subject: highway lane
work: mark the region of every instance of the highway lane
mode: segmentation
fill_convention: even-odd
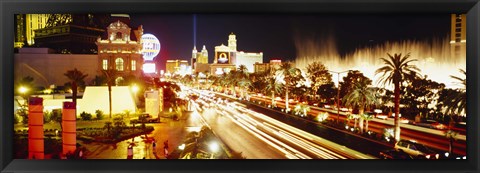
[[[224,115],[216,113],[215,108],[207,108],[200,114],[206,122],[219,138],[228,146],[233,150],[237,152],[242,152],[242,156],[246,157],[248,159],[285,159],[288,157],[283,153],[264,142],[236,124],[229,118]]]
[[[288,158],[305,158],[328,159],[373,159],[374,157],[361,153],[311,134],[270,118],[265,115],[258,113],[237,105],[239,102],[225,104],[224,102],[216,102],[207,97],[211,94],[202,92],[202,98],[211,103],[206,103],[202,101],[202,105],[215,103],[215,107],[219,108],[217,112],[223,116],[230,117],[235,123],[256,136],[267,140],[268,143],[284,153],[286,153]]]
[[[414,140],[427,146],[437,150],[448,151],[449,145],[449,140],[444,137],[444,131],[441,130],[431,129],[423,127],[419,127],[414,125],[401,123],[400,125],[402,130],[401,135],[401,139]],[[393,119],[385,120],[374,119],[369,122],[369,130],[383,135],[383,128],[393,128]],[[457,140],[454,141],[454,153],[461,155],[466,155],[466,135],[457,135]],[[335,110],[328,109],[316,107],[311,107],[309,114],[314,115],[318,115],[318,113],[322,113],[326,112],[330,115],[328,118],[333,120],[337,120],[337,111]],[[259,101],[270,104],[271,100],[268,96],[259,96],[253,95],[251,99]],[[341,111],[340,112],[340,121],[345,121],[346,117],[346,113]],[[280,100],[276,102],[278,107],[285,107],[285,102]],[[296,103],[290,103],[289,106],[292,111]],[[353,119],[348,125],[353,126],[354,122]]]

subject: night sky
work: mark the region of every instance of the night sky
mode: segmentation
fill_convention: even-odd
[[[294,60],[296,56],[296,51],[294,42],[295,38],[299,38],[312,40],[330,38],[335,40],[336,46],[340,55],[344,55],[353,51],[357,48],[381,44],[385,41],[416,40],[421,40],[435,38],[445,38],[450,32],[450,14],[430,15],[390,15],[386,14],[378,15],[335,15],[331,14],[323,15],[298,14],[294,15],[281,14],[277,15],[253,14],[196,14],[196,40],[197,50],[201,51],[204,44],[209,52],[209,62],[213,63],[214,47],[223,44],[228,45],[228,35],[232,32],[237,36],[237,51],[254,52],[264,52],[264,63],[271,59]],[[170,59],[182,59],[190,61],[194,41],[193,14],[130,14],[132,25],[135,29],[138,25],[143,25],[144,33],[150,33],[154,35],[160,40],[161,46],[160,54],[155,59],[160,69],[165,69],[165,60]]]

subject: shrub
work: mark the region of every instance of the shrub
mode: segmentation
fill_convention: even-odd
[[[28,125],[28,112],[25,110],[20,110],[22,111],[18,111],[17,114],[19,117],[22,117],[22,121],[21,122],[26,125],[27,123]]]
[[[61,123],[62,121],[62,110],[60,109],[53,109],[51,113],[50,119],[52,119],[50,120],[56,122]]]
[[[96,110],[95,112],[97,121],[98,120],[102,120],[104,118],[104,114],[103,111],[99,110]]]
[[[52,116],[51,112],[47,111],[46,111],[43,113],[43,117],[44,123],[49,123],[51,120],[51,114]]]
[[[82,120],[87,121],[92,120],[92,114],[84,112],[83,111],[80,115],[82,119]]]
[[[14,124],[18,124],[20,121],[19,117],[18,117],[15,113],[13,118],[15,119],[13,119],[14,123]]]

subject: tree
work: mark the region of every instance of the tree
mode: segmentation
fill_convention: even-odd
[[[264,95],[270,94],[269,90],[265,89],[266,88],[268,84],[268,80],[271,80],[269,79],[275,75],[268,75],[270,74],[266,71],[263,72],[258,72],[250,74],[249,77],[252,83],[251,87],[251,91],[255,92],[256,93],[261,93],[266,94]]]
[[[362,114],[364,115],[360,118],[363,118],[366,122],[365,131],[368,132],[369,130],[369,121],[373,119],[374,117],[373,115],[367,114]]]
[[[266,92],[270,92],[271,94],[271,100],[272,98],[271,104],[272,108],[276,106],[275,97],[275,93],[280,93],[282,89],[282,86],[280,82],[278,81],[276,76],[269,76],[271,77],[267,78],[267,84],[266,89],[265,87]]]
[[[406,109],[401,110],[400,114],[404,115],[405,117],[410,116],[415,116],[420,114],[424,115],[428,115],[429,112],[433,111],[433,109],[429,108],[428,105],[438,99],[441,92],[444,89],[445,85],[431,80],[427,79],[427,76],[423,77],[420,77],[414,73],[407,75],[407,79],[403,86],[404,86],[401,91],[402,99],[400,100],[400,104],[405,105]]]
[[[332,81],[332,76],[329,72],[327,68],[322,63],[314,61],[316,62],[307,65],[307,71],[308,77],[312,83],[311,86],[313,88],[313,92],[312,94],[314,97],[317,93],[317,89],[318,90],[320,86],[331,83]]]
[[[84,79],[89,75],[83,73],[75,68],[73,69],[75,70],[70,70],[63,74],[70,80],[72,88],[72,100],[74,103],[76,107],[77,103],[77,94],[78,86],[76,85],[84,85]]]
[[[251,86],[252,84],[251,79],[250,81],[248,70],[245,65],[244,66],[243,64],[238,67],[236,76],[238,81],[237,84],[239,87],[241,91],[241,97],[245,97],[245,90]]]
[[[372,83],[371,79],[367,78],[364,74],[357,70],[350,70],[352,71],[348,71],[347,76],[343,77],[342,79],[343,81],[338,83],[340,83],[340,98],[342,98],[354,89],[355,85],[355,83],[366,80],[369,86]],[[341,105],[340,103],[339,105]]]
[[[419,73],[420,69],[414,65],[408,64],[418,60],[414,59],[409,59],[410,55],[409,53],[402,57],[402,54],[394,54],[393,56],[387,53],[390,58],[380,58],[386,65],[376,70],[375,74],[381,74],[379,79],[379,83],[381,83],[385,86],[393,83],[394,87],[394,106],[395,118],[394,122],[395,126],[394,131],[394,137],[396,141],[400,141],[400,124],[399,126],[400,98],[401,82],[406,76],[412,72]]]
[[[284,64],[283,62],[277,72],[279,76],[282,76],[285,82],[285,96],[286,112],[290,111],[289,104],[288,94],[290,87],[295,86],[296,86],[297,82],[301,80],[302,79],[301,72],[298,68],[293,67],[292,63],[290,62],[285,62]]]
[[[453,148],[454,150],[453,146],[454,147],[453,145],[455,140],[456,140],[456,137],[458,134],[459,133],[452,130],[449,130],[445,132],[445,136],[449,141],[449,153],[452,154],[453,154]]]
[[[329,104],[328,102],[333,98],[335,97],[337,92],[337,88],[335,86],[333,82],[330,82],[330,83],[322,85],[320,85],[317,91],[317,93],[320,97],[320,101],[322,102],[326,102]]]
[[[111,120],[112,116],[112,95],[111,90],[112,92],[112,86],[115,80],[116,75],[116,71],[113,69],[109,69],[107,70],[102,70],[102,72],[104,75],[106,79],[107,87],[108,85],[109,99],[109,117]]]
[[[451,75],[453,76],[450,77],[458,81],[462,86],[463,87],[450,92],[447,96],[444,101],[444,104],[446,108],[446,113],[457,114],[457,115],[463,113],[461,112],[466,112],[466,77],[464,78],[459,77]],[[466,71],[462,69],[459,69],[461,73],[466,76]]]
[[[362,80],[360,81],[355,83],[355,85],[352,91],[347,94],[342,100],[344,100],[345,105],[351,107],[356,107],[359,109],[359,113],[360,123],[359,122],[360,129],[360,133],[363,133],[363,126],[364,116],[365,118],[364,112],[365,108],[369,108],[371,105],[375,105],[379,103],[378,102],[375,93],[376,93],[374,89],[367,86],[371,83],[371,80]]]

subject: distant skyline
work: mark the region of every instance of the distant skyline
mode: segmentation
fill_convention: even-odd
[[[297,52],[295,41],[313,41],[323,43],[334,43],[340,55],[344,55],[352,52],[356,49],[367,46],[373,46],[388,41],[444,39],[450,34],[450,14],[428,15],[417,14],[401,15],[367,15],[343,14],[339,15],[329,14],[303,14],[299,15],[277,14],[196,14],[196,42],[197,50],[205,45],[209,53],[209,62],[213,63],[214,47],[223,44],[227,45],[228,36],[232,31],[237,37],[237,51],[254,52],[263,52],[265,63],[274,58],[286,61],[295,59]],[[144,33],[151,33],[159,39],[161,44],[161,52],[155,59],[160,69],[165,69],[165,60],[170,59],[180,59],[190,61],[194,38],[194,14],[130,14],[132,27],[143,25]],[[333,41],[326,41],[333,38]],[[318,48],[322,49],[323,45]]]

